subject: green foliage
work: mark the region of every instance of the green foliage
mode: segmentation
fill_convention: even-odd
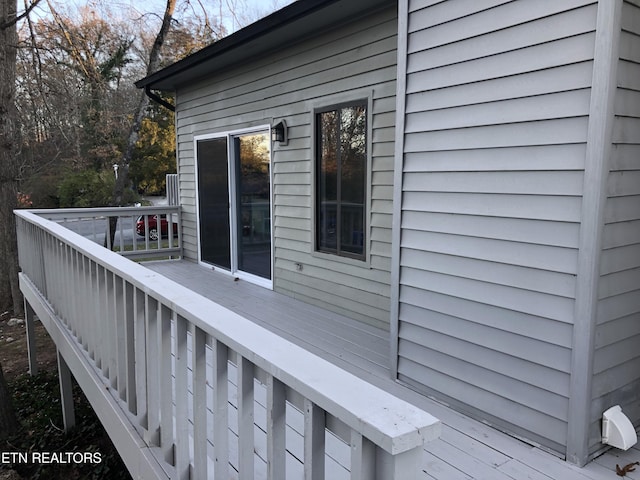
[[[52,169],[36,173],[27,178],[21,185],[21,189],[29,194],[32,203],[30,207],[37,208],[60,208],[58,192],[58,188],[63,176]]]
[[[108,206],[110,202],[115,180],[113,172],[104,172],[100,173],[93,170],[86,170],[81,172],[71,174],[66,176],[59,186],[58,191],[60,202],[60,207],[64,208],[75,207],[91,207]]]
[[[115,178],[113,170],[99,172],[90,169],[85,171],[68,174],[64,178],[60,183],[57,191],[60,208],[85,208],[107,206],[111,204]],[[125,193],[125,204],[132,204],[138,200],[138,196],[129,188]]]
[[[173,125],[173,114],[165,110],[143,120],[136,148],[130,166],[130,178],[137,187],[139,192],[149,195],[163,194],[165,190],[165,174],[176,172],[176,152],[175,135]]]
[[[127,65],[133,61],[127,56],[130,48],[134,41],[122,39],[108,58],[97,67],[101,78],[107,81],[114,81],[118,80],[122,70]]]
[[[56,372],[44,372],[34,376],[24,375],[15,379],[9,386],[13,396],[16,413],[22,425],[19,433],[4,444],[0,444],[0,451],[27,452],[95,452],[100,454],[101,463],[61,464],[52,463],[16,464],[12,467],[25,478],[40,479],[71,478],[96,479],[130,479],[128,472],[90,405],[77,385],[74,386],[74,403],[76,418],[76,427],[68,433],[63,432],[58,378]]]

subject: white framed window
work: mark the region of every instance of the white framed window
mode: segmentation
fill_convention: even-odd
[[[361,260],[366,260],[367,230],[367,195],[369,140],[368,99],[339,103],[314,110],[315,139],[315,251]]]

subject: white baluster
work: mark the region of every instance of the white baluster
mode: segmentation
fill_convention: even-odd
[[[207,336],[205,332],[191,324],[190,325],[192,336],[192,357],[193,379],[193,392],[194,456],[194,478],[199,479],[208,479],[207,445],[208,441],[207,430],[207,416],[206,393],[207,384],[206,373],[206,352]]]
[[[270,375],[267,378],[267,464],[268,480],[280,480],[285,478],[286,466],[286,388],[284,384]]]
[[[218,478],[225,479],[229,477],[229,453],[228,430],[229,426],[228,407],[228,350],[226,346],[217,340],[214,346],[214,395],[214,450],[215,454],[214,471],[214,478]]]
[[[305,480],[320,480],[324,479],[325,463],[325,414],[323,410],[316,405],[309,399],[304,399],[304,476]]]

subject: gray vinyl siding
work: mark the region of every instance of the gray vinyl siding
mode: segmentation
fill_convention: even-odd
[[[379,11],[268,56],[177,91],[177,129],[185,258],[197,258],[197,227],[193,136],[273,123],[284,118],[289,128],[289,145],[275,146],[272,158],[274,212],[273,216],[274,242],[274,289],[300,299],[377,326],[388,328],[389,316],[391,237],[397,37],[397,14],[394,6],[384,11]],[[312,122],[313,110],[335,98],[345,100],[361,100],[363,95],[371,97],[371,149],[367,262],[347,261],[336,257],[314,254],[312,221],[314,160]]]
[[[614,106],[613,144],[607,183],[603,239],[600,267],[598,318],[594,362],[593,400],[591,416],[592,425],[590,438],[593,451],[599,447],[599,421],[604,410],[618,403],[636,426],[640,423],[640,350],[638,346],[640,339],[640,2],[624,2],[623,7],[618,70],[618,85]]]
[[[590,100],[597,4],[586,0],[519,2],[487,0],[473,2],[409,0],[405,129],[402,165],[401,237],[399,259],[398,379],[484,420],[563,454],[566,446],[575,295],[584,168]]]

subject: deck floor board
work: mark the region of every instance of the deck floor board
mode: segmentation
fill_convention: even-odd
[[[616,478],[615,465],[640,460],[640,450],[634,449],[624,452],[613,450],[604,454],[583,468],[576,467],[551,454],[508,435],[451,409],[392,380],[389,371],[389,332],[351,319],[247,282],[185,260],[146,262],[144,266],[171,279],[262,326],[375,385],[419,407],[440,419],[443,424],[443,433],[441,438],[426,445],[423,462],[425,479],[446,480],[490,479],[495,480],[523,479],[542,480],[556,479],[577,480],[612,480]],[[626,478],[640,478],[635,471]]]

